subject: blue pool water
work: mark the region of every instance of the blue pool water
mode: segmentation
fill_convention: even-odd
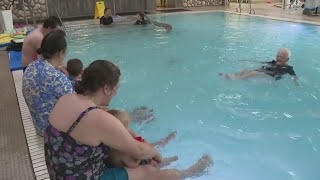
[[[111,27],[101,27],[94,24],[69,27],[69,46],[67,58],[80,58],[87,64],[97,59],[108,59],[120,66],[122,73],[121,87],[116,98],[112,101],[112,106],[129,110],[142,105],[154,108],[156,120],[147,124],[133,124],[133,128],[148,140],[155,141],[174,131],[178,132],[177,137],[161,151],[164,156],[179,155],[179,160],[168,167],[183,169],[195,162],[204,153],[210,154],[216,163],[204,175],[196,179],[207,180],[215,179],[227,180],[320,180],[320,152],[320,83],[319,79],[320,73],[320,27],[311,25],[277,21],[254,17],[249,17],[217,12],[213,13],[198,13],[161,16],[151,16],[152,19],[173,24],[173,31],[169,33],[155,31],[150,27],[139,27],[124,23],[115,24]],[[245,69],[253,69],[260,66],[255,60],[265,61],[275,59],[276,50],[281,47],[289,47],[292,52],[291,64],[299,77],[300,86],[296,87],[288,76],[279,81],[274,81],[270,78],[254,79],[243,81],[229,81],[218,76],[218,72],[235,72]]]

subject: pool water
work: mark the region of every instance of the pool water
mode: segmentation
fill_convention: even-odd
[[[93,24],[69,27],[69,46],[67,58],[80,58],[87,65],[95,59],[107,59],[119,65],[122,71],[121,84],[117,97],[112,101],[112,106],[129,110],[139,106],[147,106],[154,109],[156,120],[145,124],[132,124],[133,129],[150,141],[156,141],[173,131],[177,131],[177,137],[161,150],[163,156],[179,155],[179,160],[168,167],[182,169],[194,163],[202,154],[207,153],[213,157],[215,164],[202,176],[195,179],[208,180],[214,179],[228,180],[320,180],[320,151],[320,83],[319,79],[320,73],[320,27],[311,25],[278,21],[255,17],[243,16],[219,12],[193,13],[157,16],[152,16],[151,19],[169,23],[173,25],[173,32],[167,33],[153,30],[151,26],[147,27],[136,26],[126,23],[115,24],[111,27],[102,27]],[[300,87],[295,86],[291,79],[287,76],[278,81],[268,78],[232,81],[217,76],[221,72],[237,72],[244,69],[255,69],[262,65],[254,61],[268,61],[274,59],[279,47],[289,47],[293,55],[290,62],[299,78]]]

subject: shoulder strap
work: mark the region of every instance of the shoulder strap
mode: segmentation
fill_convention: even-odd
[[[90,107],[83,111],[76,120],[71,126],[66,133],[67,134],[69,135],[74,129],[83,117],[90,111],[95,109],[99,109],[99,107],[97,106],[92,106],[94,107]]]

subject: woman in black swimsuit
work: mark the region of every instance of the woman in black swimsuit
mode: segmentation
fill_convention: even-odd
[[[292,77],[296,84],[297,84],[297,78],[296,74],[293,69],[293,67],[287,64],[290,58],[291,54],[289,50],[290,49],[284,48],[280,48],[277,53],[276,60],[275,60],[268,62],[264,62],[262,63],[266,64],[259,69],[255,70],[245,70],[239,73],[233,73],[221,74],[223,73],[218,74],[228,79],[233,79],[231,80],[240,79],[245,79],[258,76],[263,76],[268,75],[278,80],[282,78],[282,75],[288,74]]]
[[[106,8],[105,7],[104,14],[105,15],[100,18],[100,24],[107,25],[109,25],[113,23],[112,13],[110,9]]]

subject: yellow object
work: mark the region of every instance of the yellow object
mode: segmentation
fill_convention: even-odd
[[[95,14],[94,19],[100,19],[103,15],[104,17],[104,13],[105,7],[104,1],[98,1],[100,2],[96,2],[95,9]]]
[[[6,33],[2,34],[0,34],[0,38],[10,37],[10,35]]]
[[[18,33],[10,35],[11,34],[4,33],[6,34],[0,34],[0,44],[4,44],[12,42],[11,41],[11,40],[18,39],[24,39],[25,37],[25,33]]]
[[[5,44],[11,42],[12,39],[9,34],[5,33],[6,34],[0,34],[0,44]]]
[[[13,38],[9,37],[2,37],[4,38],[0,38],[0,44],[3,44],[10,43]]]

